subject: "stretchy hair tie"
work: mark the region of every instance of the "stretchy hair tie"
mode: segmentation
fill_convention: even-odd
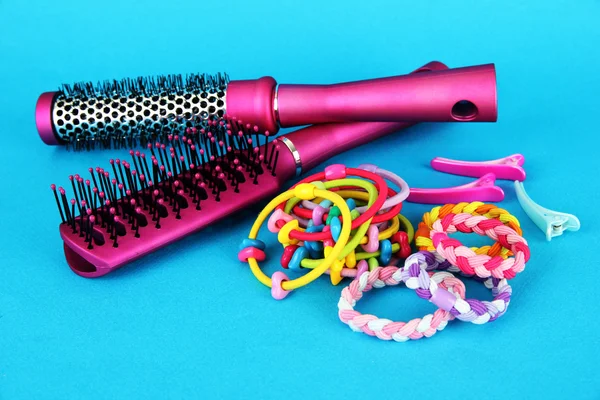
[[[321,207],[321,202],[313,210],[304,208],[290,201],[286,204],[285,209],[289,213],[291,210],[291,205],[293,205],[293,213],[298,217],[306,219],[312,218],[314,224],[315,214],[318,213],[317,225],[323,223],[328,217],[327,209],[329,209],[329,206],[325,207]],[[389,220],[400,213],[402,209],[402,203],[399,203],[388,209],[382,208],[385,212],[376,214],[371,220],[371,224],[381,223]],[[354,190],[337,190],[336,193],[347,199],[351,198],[355,200],[362,200],[364,201],[368,200],[368,194]],[[388,187],[388,193],[392,195],[392,196],[396,194],[394,190]]]
[[[299,182],[298,184],[327,180],[328,181],[343,179],[348,175],[360,177],[374,182],[379,191],[379,195],[375,201],[366,212],[362,214],[352,221],[352,229],[356,229],[365,222],[370,221],[381,208],[387,197],[388,191],[388,187],[383,178],[376,174],[364,170],[352,168],[347,168],[341,164],[335,164],[327,167],[324,172],[318,173],[308,177]],[[311,241],[331,239],[331,233],[322,231],[323,232],[308,233],[297,230],[293,230],[290,234],[291,238],[304,241]],[[283,209],[284,204],[281,204],[277,207]]]
[[[289,292],[313,281],[320,276],[334,263],[349,239],[351,228],[351,220],[350,211],[345,201],[338,194],[321,189],[314,185],[305,183],[297,186],[279,195],[268,203],[258,216],[251,229],[248,237],[249,241],[256,240],[260,229],[270,213],[274,210],[277,205],[294,197],[302,199],[312,199],[319,197],[327,199],[336,204],[340,210],[343,220],[338,241],[330,250],[321,264],[316,268],[301,277],[291,280],[281,271],[274,272],[272,279],[263,273],[258,264],[257,260],[264,259],[264,252],[259,247],[253,246],[244,248],[238,256],[240,260],[248,263],[252,272],[258,280],[266,286],[271,287],[272,296],[277,299],[283,299]],[[290,241],[289,234],[290,229],[280,229],[278,239],[285,241]],[[290,221],[285,226],[297,227],[297,221]]]
[[[359,278],[352,281],[349,286],[343,289],[338,304],[338,315],[341,321],[348,325],[353,331],[365,333],[383,340],[394,340],[399,342],[433,336],[436,332],[444,329],[448,321],[454,318],[451,313],[440,308],[432,314],[406,322],[394,322],[390,320],[367,314],[364,315],[354,309],[355,305],[362,297],[363,293],[369,291],[373,288],[379,288],[398,285],[402,280],[402,272],[399,268],[392,266],[379,267],[361,274]],[[460,299],[464,298],[465,288],[463,283],[448,273],[439,273],[444,275],[438,284],[450,293],[455,292]]]
[[[408,288],[415,289],[418,296],[449,312],[459,320],[480,324],[494,321],[505,313],[509,305],[512,291],[506,279],[489,278],[484,281],[485,286],[492,291],[494,297],[493,301],[482,301],[475,299],[458,299],[444,288],[440,287],[437,281],[432,279],[430,271],[438,269],[439,263],[433,253],[422,251],[411,255],[406,261],[401,273],[402,279]]]
[[[402,225],[406,232],[399,231],[392,236],[391,243],[391,253],[399,253],[401,258],[405,258],[409,256],[410,252],[410,243],[412,242],[414,235],[414,231],[410,221],[401,215],[397,215],[397,220],[402,221]],[[356,265],[351,267],[344,263],[345,266],[341,269],[340,273],[341,277],[356,278],[362,271],[358,268],[361,264],[361,261],[366,264],[366,260],[374,260],[375,265],[371,269],[380,265],[376,260],[381,254],[380,250],[373,252],[358,252],[354,253],[354,259],[357,263]],[[300,264],[303,268],[313,269],[317,267],[322,260],[317,259],[304,258]],[[368,266],[365,270],[369,269]],[[328,270],[326,273],[330,273]]]
[[[494,277],[500,279],[504,278],[511,279],[519,272],[523,270],[530,257],[530,251],[525,239],[514,230],[498,220],[484,216],[474,215],[466,213],[456,214],[450,213],[440,220],[435,221],[430,232],[430,236],[437,253],[459,269],[466,275],[476,275],[482,278]],[[498,255],[478,254],[471,249],[463,245],[458,240],[449,238],[447,234],[457,232],[474,233],[487,236],[496,241],[503,247],[511,250],[514,256],[505,258]]]
[[[481,202],[463,203],[454,204],[447,204],[443,206],[434,207],[431,211],[427,212],[423,215],[423,222],[419,223],[415,238],[415,243],[419,250],[430,251],[436,251],[430,236],[430,233],[434,223],[450,214],[454,214],[467,213],[476,216],[482,216],[499,220],[522,236],[522,232],[520,226],[519,221],[507,211],[492,204],[485,204]],[[500,243],[496,242],[491,246],[486,246],[470,249],[479,254],[486,254],[493,257],[498,255],[505,259],[512,255],[510,249],[504,248]]]
[[[408,184],[399,176],[389,171],[380,168],[372,164],[361,164],[358,168],[377,174],[396,185],[401,190],[397,193],[395,193],[385,201],[381,208],[386,209],[393,207],[403,202],[408,197],[410,190]],[[319,205],[314,202],[310,201],[301,201],[304,208],[312,210]],[[367,207],[357,207],[357,211],[364,213],[367,209]],[[330,207],[326,207],[325,210],[328,211]]]
[[[341,270],[346,262],[345,258],[352,255],[355,249],[363,238],[368,229],[370,224],[370,220],[367,221],[360,225],[354,234],[345,245],[337,260],[331,266],[330,277],[331,281],[334,285],[338,284],[342,279]],[[325,231],[332,236],[333,241],[338,241],[341,224],[339,218],[332,218],[327,226],[323,226],[323,229],[311,229],[309,228],[305,231],[299,228],[296,220],[287,223],[280,230],[284,230],[286,225],[292,228],[284,235],[293,238],[292,232],[296,231],[296,236],[301,238],[305,242],[311,242],[311,235]],[[318,183],[326,189],[329,189],[337,187],[350,185],[362,188],[369,193],[369,205],[373,204],[377,195],[377,192],[374,185],[365,180],[353,179],[347,178]],[[288,266],[293,269],[299,269],[301,261],[310,255],[311,244],[307,247],[298,247],[291,256]],[[324,243],[324,253],[325,258],[331,250],[332,245],[327,242],[332,239],[327,239]],[[296,238],[289,241],[280,241],[284,246],[290,244],[296,244]],[[298,201],[302,199],[294,198],[293,201]],[[329,227],[329,233],[324,229]]]

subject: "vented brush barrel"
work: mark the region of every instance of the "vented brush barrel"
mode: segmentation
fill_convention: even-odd
[[[195,75],[129,79],[102,83],[97,85],[81,84],[63,87],[60,91],[41,94],[36,109],[36,122],[41,137],[46,144],[71,144],[77,147],[110,147],[112,143],[127,147],[155,140],[158,136],[180,132],[188,127],[201,126],[206,119],[213,116],[234,119],[261,132],[276,133],[280,127],[287,127],[336,122],[494,122],[497,118],[495,69],[493,64],[330,85],[280,85],[271,77],[249,80],[230,81],[226,75]]]

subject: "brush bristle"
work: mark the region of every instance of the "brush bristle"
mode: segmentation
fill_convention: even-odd
[[[118,80],[108,80],[100,81],[94,85],[92,82],[81,82],[73,84],[63,84],[59,89],[58,93],[66,98],[68,97],[80,99],[97,98],[113,98],[116,94],[120,97],[138,96],[149,97],[182,94],[186,92],[217,92],[225,90],[229,81],[228,75],[220,73],[213,75],[192,73],[184,76],[179,74],[139,77],[135,78],[126,78]]]
[[[228,191],[237,193],[242,185],[258,185],[265,174],[276,175],[279,147],[269,142],[269,135],[258,135],[258,128],[235,121],[226,122],[212,117],[200,127],[188,127],[183,134],[171,133],[153,133],[151,137],[157,140],[147,145],[148,152],[130,151],[131,161],[111,160],[109,169],[89,168],[90,177],[86,180],[82,175],[69,176],[74,196],[69,202],[64,188],[51,185],[63,224],[67,224],[74,235],[78,234],[81,240],[88,244],[89,252],[96,246],[119,246],[119,237],[130,235],[141,238],[148,229],[161,230],[161,222],[168,218],[182,219],[181,210],[193,207],[200,214],[206,202],[220,202],[221,193]]]
[[[52,112],[52,122],[56,136],[69,148],[77,150],[90,150],[100,148],[132,148],[139,144],[144,145],[155,140],[152,136],[152,132],[190,128],[200,124],[212,117],[224,118],[226,89],[230,78],[225,74],[208,75],[204,74],[189,74],[185,76],[179,75],[172,75],[105,81],[96,84],[88,83],[77,83],[73,85],[63,85],[55,95]]]

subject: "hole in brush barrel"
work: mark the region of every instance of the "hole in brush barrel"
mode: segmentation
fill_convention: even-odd
[[[451,111],[451,115],[455,120],[460,121],[468,121],[472,120],[477,116],[478,112],[476,105],[472,102],[468,100],[460,100],[454,104]]]

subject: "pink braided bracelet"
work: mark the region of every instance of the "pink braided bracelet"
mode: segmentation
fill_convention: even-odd
[[[530,251],[526,240],[510,227],[504,225],[501,221],[483,216],[473,215],[466,213],[454,214],[450,213],[440,220],[435,221],[430,232],[430,236],[437,253],[453,265],[457,267],[466,275],[476,275],[482,278],[512,279],[525,268],[525,263],[530,259]],[[511,250],[515,256],[504,259],[499,256],[490,256],[486,254],[477,254],[457,240],[448,237],[449,233],[458,232],[469,233],[475,232],[480,235],[489,237],[497,241],[504,247]]]
[[[401,281],[402,270],[393,266],[379,267],[369,271],[364,272],[347,287],[342,290],[341,297],[338,303],[338,313],[340,320],[349,326],[353,331],[365,333],[383,340],[394,340],[400,342],[434,336],[436,332],[444,329],[448,321],[454,318],[451,313],[440,308],[432,314],[406,322],[395,322],[368,314],[364,315],[354,310],[355,303],[362,298],[363,293],[369,291],[373,288],[379,288],[398,285]],[[464,299],[465,293],[465,288],[463,283],[448,272],[442,272],[432,275],[432,279],[436,280],[440,278],[439,286],[455,296]]]

